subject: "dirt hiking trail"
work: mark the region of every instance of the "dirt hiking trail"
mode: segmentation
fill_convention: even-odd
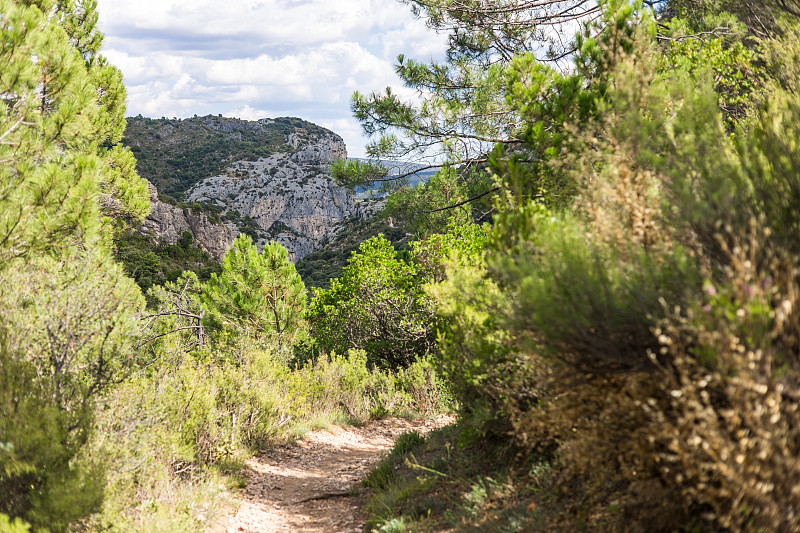
[[[328,533],[355,533],[363,531],[365,517],[362,511],[364,496],[359,494],[362,480],[392,448],[396,439],[402,434],[413,431],[423,434],[452,422],[451,418],[441,416],[435,419],[416,421],[389,419],[374,421],[362,427],[335,427],[329,430],[314,431],[295,443],[283,444],[249,460],[245,468],[247,483],[242,495],[239,508],[218,527],[211,529],[217,533],[275,533],[279,532]]]

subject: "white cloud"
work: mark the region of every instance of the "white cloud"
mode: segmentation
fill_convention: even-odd
[[[156,33],[161,30],[169,32],[162,37],[188,35],[208,36],[245,35],[257,36],[262,43],[283,44],[288,42],[295,46],[340,40],[363,40],[374,26],[383,32],[411,20],[409,8],[399,3],[382,0],[317,0],[302,2],[271,0],[261,2],[242,0],[219,1],[211,0],[100,0],[101,22],[108,33],[129,33],[133,28],[141,33]]]
[[[276,117],[275,113],[265,110],[252,108],[248,104],[225,113],[224,116],[234,118],[238,118],[253,121],[265,118]]]
[[[100,24],[106,35],[104,54],[122,70],[129,95],[128,113],[157,117],[187,116],[219,113],[242,118],[262,118],[266,116],[298,116],[334,130],[344,137],[352,154],[363,155],[364,140],[358,123],[352,118],[349,103],[353,91],[369,92],[390,86],[404,98],[414,98],[414,92],[403,88],[392,67],[399,52],[422,60],[443,55],[445,39],[426,29],[423,22],[413,18],[408,7],[398,2],[382,0],[174,0],[99,0]]]

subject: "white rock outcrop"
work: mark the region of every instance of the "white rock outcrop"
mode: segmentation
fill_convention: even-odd
[[[382,205],[381,201],[369,200],[359,201],[352,190],[337,186],[330,176],[329,165],[337,159],[347,157],[346,147],[340,136],[333,134],[317,134],[307,135],[289,134],[286,140],[288,151],[251,161],[233,161],[222,175],[210,176],[197,183],[185,193],[186,202],[212,204],[222,209],[224,223],[212,224],[205,213],[198,213],[159,202],[154,187],[151,191],[153,210],[141,230],[151,232],[174,244],[184,231],[190,231],[203,249],[220,259],[247,222],[246,217],[253,219],[249,229],[257,234],[257,243],[260,249],[271,240],[276,240],[285,246],[295,261],[316,250],[339,233],[342,222],[355,217],[370,218]],[[236,135],[235,125],[224,123],[225,127],[233,128],[228,134]]]
[[[262,231],[258,243],[260,248],[270,240],[276,240],[285,246],[296,261],[317,249],[339,232],[339,223],[354,217],[370,217],[377,209],[373,202],[359,201],[351,190],[336,185],[331,178],[328,167],[337,158],[347,157],[344,144],[338,136],[326,136],[304,143],[290,135],[289,144],[298,148],[297,152],[276,154],[256,161],[240,161],[231,165],[224,175],[210,177],[193,186],[186,194],[188,202],[202,202],[215,204],[227,211],[250,217]]]
[[[176,244],[179,238],[187,231],[193,235],[200,248],[219,260],[223,257],[228,248],[239,233],[239,229],[233,223],[212,223],[205,212],[194,213],[191,208],[181,208],[159,201],[156,188],[152,184],[148,184],[150,190],[151,212],[139,228],[140,232],[147,235],[153,235],[170,244]]]

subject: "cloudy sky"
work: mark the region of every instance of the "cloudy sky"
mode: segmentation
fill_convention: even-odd
[[[418,59],[442,58],[446,39],[427,29],[422,21],[413,19],[409,7],[395,0],[99,0],[100,24],[105,35],[104,54],[122,70],[128,91],[128,115],[179,117],[212,114],[251,119],[294,115],[326,127],[344,136],[350,156],[363,156],[365,140],[348,107],[353,90],[367,92],[391,86],[400,91],[402,87],[392,68],[399,53]]]

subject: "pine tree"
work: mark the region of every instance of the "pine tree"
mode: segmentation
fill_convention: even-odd
[[[464,201],[485,200],[499,185],[490,179],[485,169],[504,178],[509,163],[521,166],[528,184],[522,193],[549,197],[568,194],[561,180],[542,174],[542,164],[560,154],[564,123],[574,123],[579,110],[585,120],[587,100],[577,101],[573,98],[605,75],[612,66],[591,56],[591,48],[608,20],[601,13],[631,9],[656,18],[659,44],[666,46],[682,43],[701,48],[713,38],[720,49],[701,61],[721,66],[721,84],[732,87],[730,73],[740,83],[751,78],[741,60],[749,57],[743,43],[747,37],[781,33],[778,12],[800,13],[796,0],[718,0],[602,0],[594,3],[577,0],[548,0],[533,2],[522,0],[403,0],[433,29],[449,36],[449,45],[445,61],[420,61],[400,54],[395,70],[405,85],[418,93],[418,103],[404,100],[393,90],[353,93],[351,107],[365,134],[375,139],[366,147],[371,162],[342,162],[332,168],[335,178],[343,185],[358,186],[388,183],[387,190],[406,187],[409,170],[390,173],[376,161],[390,159],[430,163],[431,167],[449,167],[458,169],[458,186],[465,194],[450,202],[432,201],[427,210],[463,205]],[[743,86],[738,94],[734,89],[720,96],[729,100],[732,127],[747,110],[742,103],[754,91]],[[512,195],[520,192],[518,183],[500,183],[498,188]],[[527,110],[521,106],[519,86],[528,92]],[[603,95],[601,86],[589,99]],[[687,18],[677,22],[676,14]]]
[[[259,343],[275,338],[280,348],[289,344],[303,331],[306,300],[306,289],[299,274],[289,259],[287,250],[277,242],[268,243],[261,254],[248,235],[242,234],[234,242],[223,258],[222,271],[219,275],[213,274],[203,290],[202,301],[208,312],[209,330],[233,330],[238,335],[250,337]]]
[[[145,181],[137,175],[132,154],[119,145],[124,127],[125,93],[120,72],[97,53],[102,37],[96,30],[96,2],[88,1],[79,5],[43,1],[32,5],[6,0],[1,4],[2,46],[0,53],[0,143],[0,265],[33,252],[51,250],[69,237],[88,244],[101,239],[103,231],[101,214],[114,218],[142,219],[150,209]]]
[[[23,518],[37,528],[63,532],[75,521],[96,510],[102,502],[102,469],[76,459],[92,432],[94,398],[125,374],[136,325],[134,315],[144,304],[140,291],[113,260],[109,244],[113,220],[142,218],[149,208],[145,183],[136,173],[132,156],[118,145],[124,125],[125,94],[120,73],[98,55],[103,36],[96,30],[96,1],[0,1],[0,334],[2,338],[0,372],[4,395],[0,402],[0,512]]]
[[[351,106],[365,133],[378,138],[367,147],[370,158],[435,161],[432,166],[463,166],[464,181],[468,183],[476,179],[474,165],[488,162],[490,153],[495,145],[518,146],[522,140],[520,118],[508,101],[504,73],[514,57],[530,53],[555,66],[567,67],[577,47],[571,34],[579,24],[596,18],[604,2],[586,2],[578,0],[548,0],[533,2],[522,0],[474,0],[455,2],[448,0],[404,0],[417,16],[425,20],[428,26],[449,37],[446,61],[423,62],[400,54],[395,70],[406,86],[417,91],[421,101],[419,105],[404,101],[388,87],[384,92],[354,93]],[[403,171],[397,176],[387,176],[378,165],[350,163],[335,168],[334,174],[342,183],[353,184],[382,180],[402,185]],[[472,192],[478,194],[488,187],[484,182]]]
[[[53,352],[53,343],[70,347],[64,357],[71,360],[92,354],[103,374],[116,366],[109,363],[127,345],[131,321],[124,318],[141,307],[141,296],[111,257],[109,243],[108,204],[121,205],[120,213],[144,215],[148,207],[148,196],[142,188],[132,160],[125,162],[125,152],[114,146],[121,134],[125,95],[118,70],[108,67],[98,52],[102,37],[96,30],[96,2],[70,3],[36,2],[29,4],[4,0],[0,2],[0,132],[0,276],[2,282],[0,320],[9,330],[8,336],[13,352],[25,354],[55,376],[66,369],[53,367],[58,357],[41,358],[39,351]],[[92,299],[90,317],[72,304],[85,297]],[[44,318],[51,312],[69,322],[56,329]],[[61,341],[76,333],[69,328],[81,330],[82,343]],[[115,83],[98,84],[100,71],[110,76]],[[93,376],[87,382],[109,382],[109,376]],[[91,373],[90,366],[75,365],[83,372]],[[118,164],[111,166],[107,157],[117,157]],[[108,350],[120,340],[117,353]],[[86,287],[86,293],[78,295],[78,287]],[[100,345],[103,356],[93,352]],[[102,387],[91,385],[93,393]]]

